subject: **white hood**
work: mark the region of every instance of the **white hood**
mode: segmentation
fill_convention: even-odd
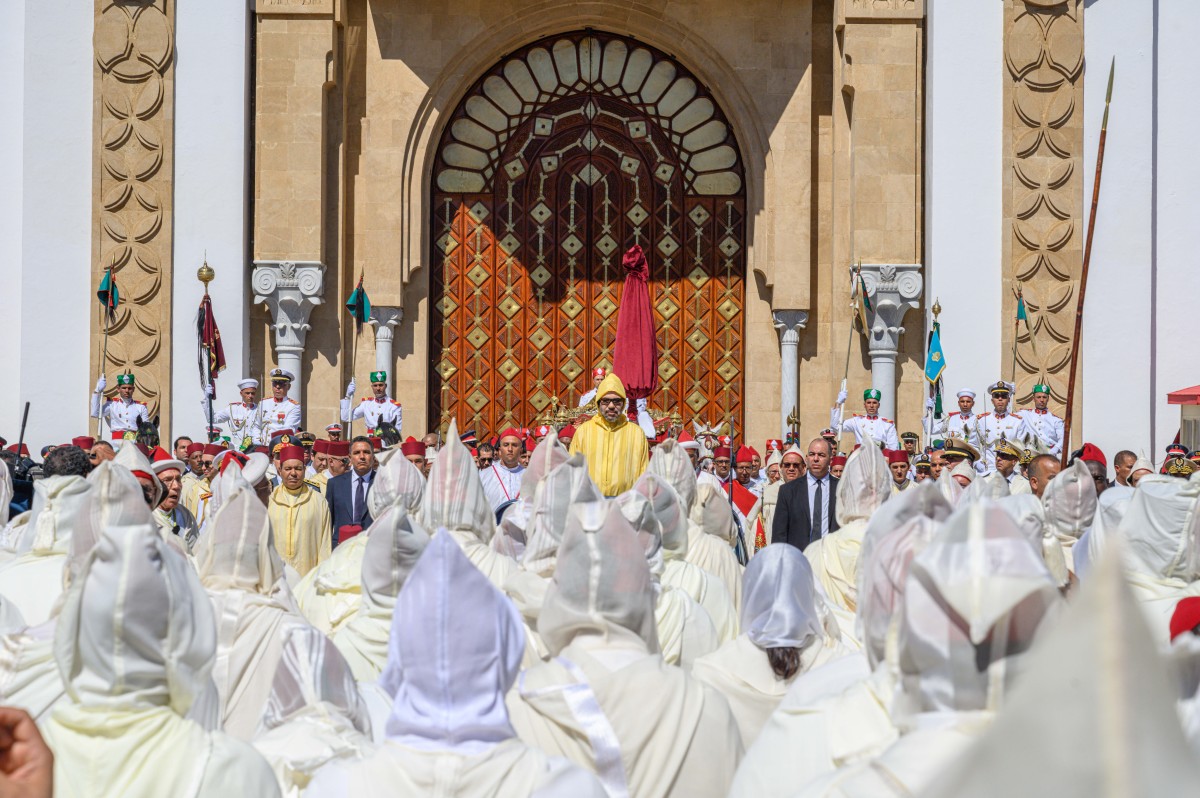
[[[1075,541],[1093,521],[1097,505],[1097,495],[1094,480],[1084,461],[1077,459],[1072,466],[1062,471],[1048,483],[1042,497],[1042,501],[1046,523],[1060,541]]]
[[[515,736],[508,718],[504,697],[516,679],[524,649],[523,625],[515,608],[468,560],[449,535],[435,534],[396,600],[388,663],[380,683],[394,695],[392,712],[387,722],[387,739],[420,749],[472,752]],[[449,449],[457,438],[452,428]]]
[[[673,438],[655,447],[646,471],[662,477],[674,488],[683,504],[685,513],[689,515],[697,498],[697,479],[690,458],[684,449]]]
[[[817,607],[818,599],[811,565],[798,548],[790,545],[766,546],[747,566],[743,581],[744,589],[741,616],[741,629],[758,648],[804,648],[822,636],[823,630]]]
[[[451,531],[467,532],[486,545],[491,539],[495,530],[495,517],[479,477],[479,471],[469,451],[459,439],[456,422],[452,420],[447,435],[447,441],[431,468],[420,512],[420,523],[428,530],[438,530],[444,528]]]
[[[425,488],[426,480],[420,470],[403,456],[398,448],[382,454],[380,463],[367,496],[368,509],[373,519],[379,517],[386,509],[394,504],[398,504],[411,513],[415,512],[419,506]]]
[[[837,502],[836,513],[839,526],[845,526],[856,520],[867,520],[892,494],[892,477],[888,464],[879,448],[871,442],[858,448],[850,454],[837,487]]]
[[[1184,481],[1170,476],[1148,475],[1141,479],[1118,529],[1118,535],[1124,543],[1123,550],[1130,557],[1130,567],[1154,577],[1191,582],[1200,577],[1200,548],[1196,539],[1200,528],[1200,480]]]
[[[527,542],[521,561],[524,569],[548,578],[553,572],[558,547],[565,529],[569,510],[577,504],[599,501],[604,499],[590,477],[584,455],[576,454],[550,470],[537,484],[533,491],[527,526]]]

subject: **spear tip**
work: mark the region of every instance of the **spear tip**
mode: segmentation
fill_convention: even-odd
[[[1111,62],[1106,94],[1106,105],[1111,102],[1115,71],[1115,55],[1114,55]]]

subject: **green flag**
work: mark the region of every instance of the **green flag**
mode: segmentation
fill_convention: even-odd
[[[356,334],[361,333],[362,325],[368,322],[371,312],[370,300],[363,286],[363,279],[361,275],[358,284],[346,302],[346,308],[356,322]]]
[[[1025,323],[1025,327],[1029,337],[1030,346],[1035,356],[1037,355],[1036,342],[1031,327],[1029,319],[1028,310],[1023,298],[1023,290],[1018,283],[1017,292],[1018,305],[1017,303],[1016,323],[1018,330],[1022,321]]]
[[[1018,293],[1017,321],[1025,321],[1028,325],[1028,318],[1026,306],[1022,295]]]
[[[105,309],[106,319],[111,323],[115,318],[116,310],[120,303],[119,290],[110,268],[106,270],[97,292],[97,298]]]
[[[869,335],[870,329],[867,313],[874,311],[870,301],[866,285],[860,270],[852,270],[852,304],[856,311],[864,335]]]

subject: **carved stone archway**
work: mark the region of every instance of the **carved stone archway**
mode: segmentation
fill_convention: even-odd
[[[707,89],[671,57],[639,42],[615,35],[581,32],[547,38],[511,54],[476,82],[447,122],[435,159],[431,189],[431,236],[430,411],[444,423],[452,416],[481,433],[532,421],[555,403],[573,405],[590,386],[590,368],[611,363],[622,281],[621,253],[637,243],[649,257],[660,358],[660,386],[650,405],[711,419],[742,421],[745,243],[745,184],[741,154],[729,125]]]

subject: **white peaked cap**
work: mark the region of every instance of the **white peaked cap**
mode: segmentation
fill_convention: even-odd
[[[259,387],[259,383],[258,379],[248,378],[240,381],[236,384],[239,390],[243,390],[249,388],[253,388],[257,389]]]
[[[687,454],[674,439],[669,439],[654,449],[647,468],[647,472],[659,475],[670,483],[682,501],[685,513],[689,514],[697,496],[697,485],[695,471]]]
[[[446,443],[431,467],[420,511],[420,524],[428,530],[446,529],[471,532],[483,543],[491,542],[495,529],[495,517],[481,482],[478,468],[469,450],[460,440],[456,420],[452,420],[446,436]]]
[[[1200,780],[1200,764],[1184,737],[1176,711],[1176,693],[1145,621],[1123,577],[1118,552],[1109,552],[1098,564],[1052,633],[1042,637],[1026,660],[1026,670],[990,729],[921,794],[927,798],[1011,798],[1058,798],[1062,796],[1172,796],[1188,793]]]
[[[525,497],[532,497],[535,493],[538,482],[554,469],[567,461],[569,454],[568,449],[559,442],[557,430],[551,425],[548,433],[536,446],[530,456],[529,464],[522,473],[520,487],[520,496]]]
[[[607,639],[639,640],[651,654],[659,651],[655,614],[656,594],[646,558],[646,551],[632,527],[614,502],[598,502],[589,507],[595,512],[571,513],[559,550],[556,570],[538,621],[538,630],[552,655],[558,655],[578,634],[597,633]]]

